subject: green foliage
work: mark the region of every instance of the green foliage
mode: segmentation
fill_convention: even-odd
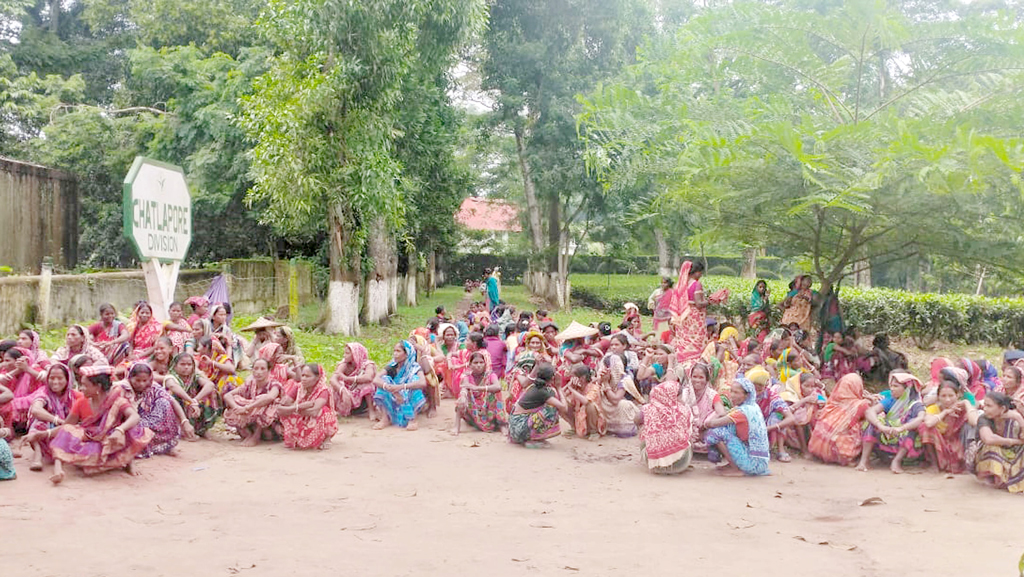
[[[912,337],[922,348],[927,348],[937,341],[956,343],[993,343],[1005,346],[1018,344],[1024,331],[1024,298],[990,298],[958,294],[915,293],[882,288],[868,289],[842,288],[839,293],[845,321],[865,333],[884,332],[894,336]],[[577,274],[572,277],[572,294],[574,304],[613,313],[621,312],[623,303],[633,302],[639,305],[645,314],[651,314],[646,305],[648,296],[658,285],[660,277],[640,275],[595,275]],[[709,314],[728,319],[739,327],[745,327],[754,281],[735,277],[707,276],[702,280],[706,293],[724,289],[730,290],[729,298],[722,304],[709,306]],[[781,317],[778,307],[788,291],[788,282],[768,280],[775,322]]]
[[[654,189],[660,200],[638,199],[637,206],[691,210],[701,224],[699,235],[768,248],[779,256],[802,257],[821,282],[833,284],[859,267],[913,257],[940,255],[998,267],[1023,268],[1017,221],[1024,213],[1019,172],[1024,163],[1024,144],[1010,117],[1021,112],[1016,92],[1022,81],[1022,32],[1011,13],[943,3],[940,17],[919,5],[858,1],[811,8],[797,1],[772,5],[750,2],[711,5],[671,34],[651,40],[641,51],[640,63],[586,96],[578,122],[588,146],[587,163],[611,191]]]

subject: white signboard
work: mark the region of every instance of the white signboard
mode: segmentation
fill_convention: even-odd
[[[167,308],[173,300],[180,263],[187,255],[192,233],[192,209],[191,198],[182,168],[140,156],[136,158],[124,181],[123,204],[124,235],[133,245],[143,265],[149,295],[148,300],[157,319],[163,321],[168,319]]]
[[[132,242],[140,259],[147,260],[155,258],[164,261],[180,261],[185,258],[191,241],[192,225],[192,211],[191,198],[183,172],[179,167],[137,156],[124,182],[124,229],[126,237]]]

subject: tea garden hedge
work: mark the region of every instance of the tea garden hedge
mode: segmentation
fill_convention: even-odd
[[[991,298],[960,294],[917,293],[882,288],[864,289],[841,287],[840,299],[846,325],[853,325],[866,333],[885,333],[913,338],[919,346],[927,347],[938,340],[954,343],[994,343],[1004,346],[1017,345],[1024,335],[1024,298]],[[634,302],[648,315],[647,298],[660,282],[659,277],[648,275],[622,275],[572,274],[571,279],[573,304],[610,312],[621,312],[623,303]],[[755,281],[736,277],[708,275],[702,281],[709,293],[726,287],[731,292],[726,302],[709,307],[709,314],[728,319],[739,327],[746,327],[745,319],[749,311],[750,297]],[[768,280],[775,315],[782,316],[777,307],[788,291],[787,282]]]

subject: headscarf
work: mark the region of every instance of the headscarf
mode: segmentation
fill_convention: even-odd
[[[982,373],[981,369],[977,363],[967,357],[963,357],[958,361],[968,373],[969,379],[966,389],[972,393],[979,401],[984,398],[986,390],[985,386],[982,381]]]
[[[147,325],[154,323],[159,323],[152,314],[153,310],[151,305],[146,301],[140,301],[133,310],[127,328],[133,339],[138,330],[141,328],[139,324],[139,316],[140,312],[143,307],[149,308],[151,312],[151,316],[149,320],[146,324]]]
[[[942,357],[936,357],[931,360],[930,367],[930,386],[937,386],[940,380],[942,369],[951,366],[952,362],[948,358]]]
[[[393,384],[406,384],[415,380],[422,374],[422,370],[417,361],[417,353],[415,347],[407,340],[402,340],[401,344],[406,354],[406,360],[400,365],[394,360],[388,363],[387,368],[396,369],[395,375],[392,379]]]
[[[194,296],[189,298],[184,302],[194,308],[201,307],[209,307],[210,303],[209,299],[204,296]]]
[[[909,373],[895,371],[889,374],[889,383],[897,382],[905,386],[905,390],[901,397],[894,402],[887,413],[890,420],[895,420],[902,422],[904,418],[911,410],[914,406],[921,403],[921,395],[922,383],[917,377]]]
[[[81,368],[79,372],[82,377],[90,378],[101,375],[113,376],[113,368],[108,365],[98,365],[97,364],[86,366]]]
[[[676,381],[668,381],[654,387],[651,391],[650,402],[641,408],[644,419],[640,434],[647,456],[648,465],[650,469],[669,466],[679,460],[690,446],[692,411],[679,402],[681,384]]]
[[[440,340],[444,343],[444,337],[445,333],[448,329],[452,329],[455,332],[456,342],[458,342],[459,333],[458,328],[454,325],[450,323],[442,323],[438,326],[437,333]]]
[[[462,320],[456,321],[457,335],[457,341],[460,343],[464,343],[469,333],[469,328],[467,323]]]
[[[799,373],[788,379],[785,383],[785,388],[779,395],[783,400],[789,403],[796,403],[802,398],[801,383],[801,374]]]
[[[987,360],[983,360],[979,362],[982,373],[982,381],[989,392],[990,391],[1002,391],[1002,385],[998,369],[992,363]]]
[[[870,405],[870,401],[864,398],[863,380],[858,373],[848,373],[840,378],[824,406],[819,413],[808,446],[809,451],[826,462],[847,465],[860,455],[862,446],[861,433],[861,421],[863,414]]]
[[[761,295],[756,288],[764,281],[758,280],[755,284],[751,294],[751,301],[750,306],[751,312],[757,312],[762,310],[766,304],[764,295]]]
[[[283,352],[283,348],[279,343],[273,342],[268,342],[261,346],[257,352],[258,358],[265,360],[276,365],[276,357],[278,354]]]
[[[747,441],[751,458],[764,460],[766,464],[770,457],[767,429],[762,412],[757,403],[757,395],[754,383],[745,377],[737,376],[734,381],[741,384],[746,394],[745,398],[739,406],[733,409],[731,415],[736,425],[736,432],[741,441]],[[736,412],[742,413],[744,419],[738,422]]]
[[[759,365],[747,370],[744,376],[745,378],[754,384],[763,386],[767,385],[771,377],[769,372],[761,366]]]
[[[535,337],[540,338],[542,342],[546,344],[547,340],[545,336],[538,330],[529,330],[523,335],[522,342],[523,346],[528,348],[528,344],[531,339]]]
[[[355,342],[348,342],[345,347],[351,352],[352,361],[356,368],[356,372],[363,370],[365,364],[369,362],[368,350],[361,343]],[[422,344],[426,344],[425,338]]]
[[[202,327],[202,333],[200,338],[204,336],[212,336],[213,332],[212,323],[209,319],[205,318],[198,319],[192,324],[193,328],[198,324]]]
[[[32,402],[41,398],[45,400],[47,412],[61,419],[66,419],[71,409],[71,406],[76,397],[75,392],[75,380],[69,368],[60,363],[53,363],[45,370],[44,383],[42,387],[32,394]],[[67,380],[67,384],[63,393],[59,394],[54,393],[50,388],[48,382],[50,375],[55,370],[63,371]]]
[[[198,363],[195,358],[191,353],[183,352],[174,356],[170,363],[168,370],[168,374],[179,381],[183,389],[187,389],[190,384],[195,380],[199,372]],[[193,362],[193,371],[191,377],[186,381],[177,371],[177,367],[180,360],[186,357],[191,358]]]
[[[35,364],[41,361],[44,356],[40,350],[40,336],[35,330],[27,329],[20,332],[22,333],[26,333],[30,336],[31,344],[27,349],[23,349],[31,364]]]
[[[970,380],[967,371],[958,367],[950,367],[941,368],[939,379],[939,381],[946,380],[950,381],[956,384],[961,393],[968,390]]]
[[[719,342],[726,343],[730,337],[739,340],[739,334],[738,330],[734,327],[730,326],[722,330],[719,336]]]
[[[285,325],[283,325],[277,328],[284,334],[288,343],[286,347],[282,345],[282,352],[287,355],[294,356],[298,356],[299,353],[294,334],[291,328]]]
[[[326,406],[332,414],[336,411],[334,397],[327,385],[327,373],[322,365],[317,364],[319,375],[318,380],[311,390],[307,393],[304,387],[300,384],[295,392],[296,398],[294,402],[301,403],[308,399],[315,399],[321,395],[325,390],[327,394],[325,396],[327,400]]]

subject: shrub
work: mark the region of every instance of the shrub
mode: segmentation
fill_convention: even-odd
[[[970,344],[979,343],[995,343],[1006,346],[1017,343],[1024,334],[1024,298],[990,298],[959,294],[915,293],[883,288],[870,289],[840,288],[840,300],[847,325],[855,325],[864,333],[884,332],[894,336],[912,337],[923,349],[938,340]],[[571,277],[573,304],[611,312],[621,312],[624,302],[635,302],[645,314],[651,314],[646,305],[648,296],[659,284],[659,277],[639,275],[617,276],[576,274]],[[708,275],[702,280],[706,290],[712,292],[725,288],[730,290],[729,298],[723,303],[709,307],[709,314],[724,318],[742,327],[749,312],[750,293],[755,282],[748,279]],[[787,282],[768,280],[775,321],[780,314],[778,306],[788,290]]]

